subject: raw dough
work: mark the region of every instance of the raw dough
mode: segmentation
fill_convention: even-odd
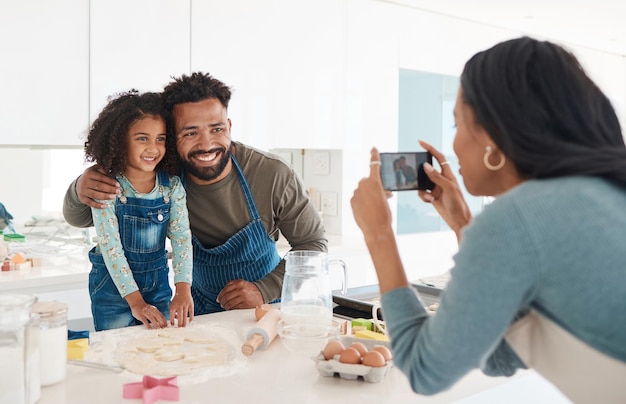
[[[174,327],[160,330],[141,330],[141,337],[127,338],[120,342],[116,350],[117,362],[131,372],[144,375],[165,376],[177,376],[190,374],[192,370],[226,364],[233,355],[233,348],[226,340],[210,335],[210,330],[190,327],[178,328]]]

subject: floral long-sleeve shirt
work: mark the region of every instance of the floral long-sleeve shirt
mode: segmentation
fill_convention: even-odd
[[[103,257],[108,270],[122,298],[139,289],[134,279],[121,242],[118,220],[115,211],[116,200],[102,200],[108,206],[103,209],[92,209],[92,216],[98,239],[98,245],[95,250],[101,253]],[[174,283],[183,282],[192,283],[192,255],[191,232],[189,226],[189,220],[186,202],[186,194],[179,177],[171,176],[169,187],[163,186],[163,195],[168,197],[171,205],[169,222],[167,226],[167,233],[172,249],[172,267],[174,275]],[[141,194],[137,192],[126,178],[118,175],[117,179],[122,189],[122,195],[129,197],[140,197],[144,199],[155,199],[162,196],[158,176],[153,190],[147,194]]]

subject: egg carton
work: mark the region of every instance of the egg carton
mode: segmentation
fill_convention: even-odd
[[[333,377],[336,375],[344,379],[351,380],[361,379],[370,383],[376,383],[381,381],[388,372],[392,365],[392,361],[388,361],[384,367],[372,367],[359,364],[350,364],[338,362],[339,355],[335,355],[333,359],[326,360],[321,352],[319,355],[313,358],[316,362],[316,366],[321,376],[328,377]]]

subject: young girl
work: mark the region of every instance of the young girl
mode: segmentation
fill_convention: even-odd
[[[97,163],[101,169],[119,181],[121,192],[115,200],[101,201],[108,206],[103,209],[92,209],[93,220],[99,242],[89,253],[92,269],[89,276],[89,286],[94,324],[96,331],[142,324],[149,328],[167,327],[167,318],[172,325],[184,326],[193,319],[193,302],[190,291],[192,276],[192,251],[185,191],[179,178],[173,175],[176,169],[176,154],[174,137],[166,134],[165,111],[159,94],[149,93],[140,94],[134,89],[111,100],[91,126],[85,146],[86,161]],[[170,239],[173,252],[172,263],[176,292],[173,298],[168,276],[166,236]]]

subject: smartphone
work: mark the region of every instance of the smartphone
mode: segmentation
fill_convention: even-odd
[[[435,185],[427,176],[422,165],[427,162],[432,165],[432,155],[428,152],[423,152],[408,152],[380,153],[381,168],[381,176],[384,189],[390,191],[413,190],[432,190]]]

